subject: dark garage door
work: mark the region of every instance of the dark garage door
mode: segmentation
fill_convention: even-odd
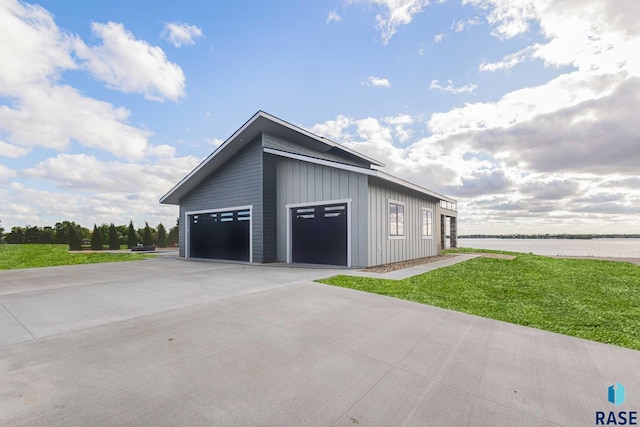
[[[332,204],[317,206],[295,208],[291,209],[292,221],[292,262],[299,263],[326,264],[331,265],[347,265],[347,204]]]
[[[190,257],[246,261],[250,260],[249,252],[250,248],[249,240],[250,232],[250,210],[244,210],[198,214],[189,216],[190,226]]]

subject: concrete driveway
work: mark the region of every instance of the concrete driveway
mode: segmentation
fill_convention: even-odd
[[[595,425],[596,411],[640,411],[640,352],[375,295],[309,282],[314,278],[334,274],[329,270],[247,266],[157,259],[134,263],[104,264],[6,272],[0,274],[1,329],[4,345],[0,345],[0,424],[16,426],[71,426],[104,425],[127,426],[360,425],[393,426],[398,425],[435,426],[482,425],[500,426]],[[626,385],[626,402],[618,408],[607,402],[607,388],[616,382]]]

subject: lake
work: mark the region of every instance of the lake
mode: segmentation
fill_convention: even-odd
[[[619,257],[624,258],[640,258],[640,239],[634,238],[602,238],[586,240],[578,239],[499,239],[495,238],[477,239],[462,239],[458,238],[458,247],[499,250],[529,253],[541,255],[553,256],[557,255],[570,256]]]

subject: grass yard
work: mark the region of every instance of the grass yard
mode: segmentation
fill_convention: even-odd
[[[551,258],[529,254],[509,253],[517,256],[514,260],[478,258],[401,281],[341,276],[337,276],[320,281],[323,283],[385,295],[485,317],[634,349],[640,350],[640,266],[621,262]]]
[[[124,253],[120,254],[110,253],[68,253],[68,245],[42,244],[2,244],[0,247],[0,270],[68,265],[96,263],[110,262],[133,261],[156,257],[155,255],[151,255],[132,253]]]

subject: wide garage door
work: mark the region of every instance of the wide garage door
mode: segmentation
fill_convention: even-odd
[[[292,222],[292,261],[296,263],[305,263],[335,265],[347,265],[347,204],[334,204],[295,208],[291,208]]]
[[[189,256],[195,258],[205,258],[231,260],[250,261],[250,217],[251,213],[249,209],[222,212],[200,213],[189,216],[190,225],[189,238]]]

